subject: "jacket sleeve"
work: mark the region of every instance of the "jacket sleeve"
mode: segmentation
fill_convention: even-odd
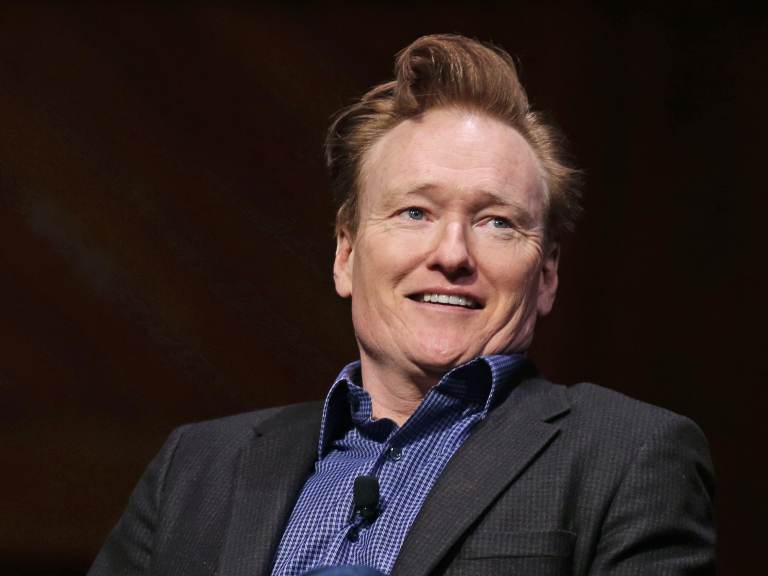
[[[133,492],[123,515],[108,537],[87,575],[89,576],[135,576],[148,574],[158,525],[162,514],[164,484],[167,473],[175,451],[184,432],[184,426],[173,432],[161,450],[147,468]]]
[[[714,552],[715,536],[712,510],[713,490],[713,472],[707,442],[699,428],[691,420],[675,415],[656,431],[638,450],[614,495],[603,524],[601,534],[589,574],[594,576],[665,575],[676,576],[709,575],[715,572]]]

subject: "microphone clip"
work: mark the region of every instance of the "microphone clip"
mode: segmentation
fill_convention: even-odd
[[[371,523],[379,516],[379,484],[378,479],[374,476],[361,475],[355,478],[353,489],[353,517],[359,517],[367,524]]]

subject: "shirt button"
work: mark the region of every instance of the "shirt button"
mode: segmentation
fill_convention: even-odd
[[[399,461],[402,456],[402,452],[400,448],[392,446],[387,449],[387,455],[391,461]]]

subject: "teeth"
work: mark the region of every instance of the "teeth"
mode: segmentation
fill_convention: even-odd
[[[474,308],[478,307],[477,303],[470,298],[462,296],[431,293],[433,294],[424,294],[420,297],[423,302],[427,302],[445,304]]]

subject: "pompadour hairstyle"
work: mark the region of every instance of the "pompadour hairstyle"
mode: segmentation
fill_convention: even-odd
[[[331,123],[325,142],[325,158],[337,211],[336,234],[344,228],[353,238],[357,232],[361,172],[364,155],[378,139],[401,122],[435,108],[455,106],[487,114],[516,129],[533,149],[541,165],[546,186],[547,238],[556,241],[572,230],[580,212],[579,173],[565,162],[565,141],[555,127],[545,122],[531,109],[511,56],[500,48],[458,35],[430,35],[421,37],[397,54],[395,64],[395,79],[375,86],[358,101],[338,112]]]

